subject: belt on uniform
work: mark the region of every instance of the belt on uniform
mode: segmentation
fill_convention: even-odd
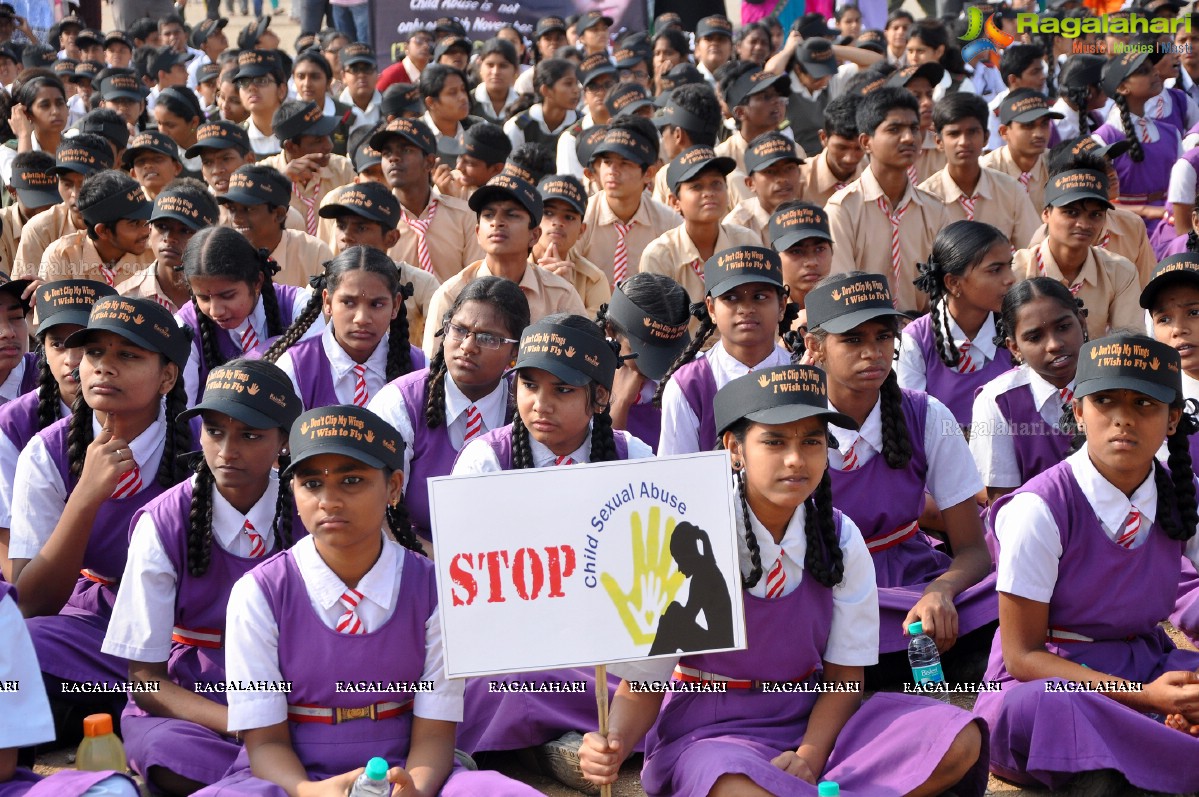
[[[172,641],[185,645],[208,648],[221,648],[223,643],[223,631],[216,629],[189,629],[175,625],[172,635]]]
[[[109,578],[101,575],[90,569],[86,568],[80,570],[81,576],[96,583],[109,587],[113,587],[118,584],[118,580]]]
[[[868,550],[873,554],[893,547],[913,537],[919,530],[918,521],[914,521],[898,527],[886,534],[866,541]]]
[[[288,720],[292,722],[307,723],[337,724],[360,719],[368,719],[374,721],[393,718],[412,711],[413,701],[409,700],[402,703],[392,702],[381,702],[359,707],[326,707],[304,704],[288,704]]]
[[[715,673],[702,671],[682,665],[676,665],[673,675],[673,679],[681,682],[707,684],[722,684],[725,688],[736,689],[759,689],[764,682],[760,680],[753,680],[735,679]],[[817,670],[814,668],[800,678],[784,681],[788,683],[802,683],[809,680]],[[776,680],[769,683],[778,683]]]
[[[1158,191],[1147,194],[1120,194],[1117,198],[1117,202],[1124,204],[1149,204],[1163,200],[1166,196],[1165,192]]]

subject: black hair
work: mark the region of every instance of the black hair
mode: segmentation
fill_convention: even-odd
[[[42,89],[47,87],[57,89],[66,98],[65,88],[61,80],[50,70],[39,68],[22,70],[13,86],[12,97],[14,102],[24,105],[26,109],[30,109],[36,99],[38,92]]]
[[[1000,76],[1006,87],[1010,78],[1020,75],[1036,62],[1044,57],[1044,49],[1038,45],[1026,44],[1012,44],[1006,48],[1000,58],[999,67]]]
[[[535,185],[544,177],[555,172],[556,168],[556,161],[555,154],[546,144],[527,142],[513,149],[507,160],[514,165],[528,172],[533,177],[531,182]]]
[[[861,17],[861,10],[856,2],[849,2],[837,7],[834,12],[834,20],[839,23],[841,22],[845,14],[850,11],[856,11]]]
[[[279,126],[284,120],[300,114],[309,103],[301,100],[285,100],[274,112],[272,118],[272,127],[277,131]],[[305,133],[301,132],[288,139],[282,139],[279,143],[297,142]]]
[[[509,337],[517,340],[530,322],[530,312],[527,298],[515,283],[502,277],[479,277],[467,284],[440,321],[444,326],[466,302],[488,303],[503,320]],[[448,375],[444,351],[444,340],[442,337],[430,362],[425,394],[424,419],[426,428],[433,429],[445,424],[445,381]]]
[[[292,67],[293,74],[297,66],[305,62],[309,62],[314,64],[325,74],[327,81],[333,81],[333,73],[332,68],[327,58],[317,49],[305,49],[297,54],[293,62]]]
[[[488,122],[478,122],[470,128],[470,137],[487,149],[501,155],[501,162],[509,157],[512,151],[511,140],[499,125]]]
[[[541,101],[541,89],[551,87],[560,80],[572,74],[577,74],[577,67],[575,63],[563,58],[554,57],[540,61],[534,68],[534,92]]]
[[[984,133],[988,130],[989,118],[989,112],[986,101],[981,97],[975,94],[967,92],[949,92],[940,100],[935,103],[933,110],[933,122],[935,130],[939,135],[945,126],[972,118],[978,120]]]
[[[421,73],[418,83],[419,90],[422,98],[426,100],[431,98],[435,99],[439,98],[449,77],[456,75],[462,79],[464,88],[469,86],[467,75],[461,70],[445,64],[437,63],[429,63]]]
[[[1054,54],[1055,46],[1055,39],[1062,35],[1059,33],[1044,32],[1032,35],[1033,43],[1041,47],[1043,51],[1046,68],[1046,92],[1049,97],[1056,97],[1059,92],[1057,81],[1057,59]],[[1060,22],[1066,15],[1060,11],[1054,10],[1048,10],[1038,15],[1038,19],[1051,19]]]
[[[944,281],[948,275],[964,277],[970,269],[981,264],[992,247],[999,243],[1009,244],[1007,237],[997,228],[979,221],[961,220],[950,224],[938,233],[926,262],[917,264],[920,275],[913,283],[929,296],[932,329],[937,353],[943,363],[950,368],[957,368],[962,356],[949,332],[948,292]]]
[[[1144,161],[1145,152],[1132,120],[1126,96],[1116,93],[1112,98],[1119,112],[1122,126],[1126,134],[1126,138],[1129,143],[1127,153],[1133,162],[1140,163]]]
[[[858,131],[856,113],[861,97],[855,93],[845,93],[829,101],[824,111],[823,122],[823,129],[827,137],[838,136],[856,142],[858,138]]]
[[[814,492],[805,501],[805,523],[804,530],[807,543],[803,567],[822,586],[831,587],[841,583],[844,576],[844,562],[833,511],[831,480],[827,468]],[[739,497],[745,534],[745,542],[751,558],[751,573],[742,577],[742,587],[749,589],[759,583],[764,571],[759,546],[752,529],[744,467],[734,466],[733,470]],[[747,432],[753,422],[746,418],[741,418],[726,430],[744,447]],[[722,440],[718,440],[717,449],[724,448]]]
[[[599,462],[616,461],[618,457],[610,412],[610,401],[594,412],[599,407],[598,392],[600,385],[592,381],[587,386],[591,406],[593,410],[590,461],[594,463]],[[528,432],[519,413],[515,413],[512,422],[512,469],[522,469],[534,467]],[[546,316],[540,322],[560,325],[576,330],[602,341],[606,338],[592,320],[583,316],[561,313]],[[615,353],[619,352],[619,344],[609,341]]]
[[[685,129],[694,146],[715,146],[723,118],[723,113],[718,98],[707,83],[685,84],[674,89],[671,93],[671,104],[685,110],[699,121],[703,129]]]
[[[1105,174],[1109,168],[1106,158],[1100,155],[1094,150],[1086,152],[1074,153],[1074,147],[1079,139],[1071,139],[1059,143],[1049,150],[1046,160],[1049,177],[1053,177],[1065,171],[1083,169],[1095,171]]]
[[[761,71],[761,67],[755,63],[747,61],[738,61],[734,60],[723,65],[716,70],[716,76],[720,92],[731,113],[734,108],[730,95],[730,91],[736,81],[748,73]],[[742,104],[748,103],[749,97],[742,97]]]
[[[1004,296],[996,326],[995,345],[1002,346],[1016,342],[1018,314],[1021,308],[1038,298],[1045,298],[1054,300],[1076,316],[1082,329],[1084,341],[1087,337],[1087,328],[1081,302],[1060,281],[1047,277],[1036,277],[1020,281],[1011,287]]]
[[[107,198],[127,193],[139,189],[139,183],[123,171],[108,169],[86,176],[80,188],[77,200],[77,206],[81,213],[99,203],[104,202]],[[96,224],[85,221],[87,237],[93,240],[97,240]],[[108,228],[113,228],[117,222],[105,223]]]
[[[918,39],[928,47],[934,50],[938,47],[945,47],[947,52],[950,46],[950,41],[947,29],[941,20],[932,18],[925,18],[913,23],[909,31],[909,39]]]
[[[272,337],[281,335],[284,330],[278,298],[272,278],[278,270],[278,266],[265,249],[256,250],[245,237],[230,228],[218,226],[206,228],[195,234],[185,249],[182,262],[185,278],[190,282],[196,276],[215,277],[242,282],[252,287],[261,279],[261,296],[267,324],[267,336]],[[217,340],[218,329],[213,321],[202,312],[193,294],[192,300],[200,343],[200,354],[204,365],[210,370],[224,364],[225,358],[220,351]]]
[[[185,120],[198,119],[201,124],[206,117],[194,92],[180,87],[168,87],[159,93],[157,103],[173,114]]]
[[[572,45],[566,44],[558,48],[554,53],[554,57],[560,59],[567,60],[577,65],[582,61],[582,52]]]
[[[864,70],[860,70],[845,81],[843,92],[840,96],[853,96],[860,100],[867,92],[868,87],[872,90],[882,86],[885,78],[895,71],[895,67],[885,62],[879,62]]]
[[[686,34],[680,30],[673,28],[668,28],[656,33],[651,41],[652,45],[656,46],[657,40],[664,38],[668,40],[670,48],[682,56],[685,63],[691,52],[690,43]],[[652,59],[652,49],[650,58]]]
[[[752,33],[759,32],[766,36],[768,41],[772,43],[770,29],[760,22],[755,22],[746,24],[739,30],[734,38],[734,44],[738,45],[745,41]]]
[[[167,25],[176,24],[183,28],[185,32],[189,29],[188,28],[182,17],[176,13],[169,13],[158,19],[157,26],[159,32]]]
[[[689,298],[685,289],[673,279],[665,275],[643,272],[633,274],[617,288],[649,318],[656,322],[669,326],[679,326],[688,322],[690,317]],[[606,335],[610,331],[613,337],[630,334],[619,322],[608,315],[608,303],[603,303],[598,310],[595,323]]]
[[[1191,231],[1187,234],[1186,251],[1190,253],[1199,253],[1199,231],[1198,233],[1193,225]],[[1197,193],[1193,208],[1199,208],[1199,193]],[[1192,209],[1192,217],[1195,211]]]
[[[894,22],[900,19],[907,19],[910,24],[915,24],[915,19],[911,13],[901,9],[898,9],[889,13],[884,24],[884,30]]]
[[[157,32],[157,21],[148,17],[143,17],[133,21],[129,26],[126,32],[129,36],[132,44],[138,40],[145,41],[150,34]]]
[[[1092,131],[1093,121],[1087,108],[1090,98],[1091,86],[1085,85],[1066,86],[1062,85],[1058,89],[1062,97],[1077,110],[1079,130],[1079,136],[1089,135]]]
[[[325,289],[331,294],[336,291],[343,276],[350,271],[365,271],[380,277],[385,283],[389,292],[399,303],[398,313],[391,322],[387,340],[388,350],[385,379],[389,382],[413,370],[409,341],[409,329],[405,301],[414,292],[411,283],[401,283],[397,266],[384,252],[373,247],[353,246],[343,251],[332,260],[325,263],[323,273],[313,278],[310,283],[313,289],[309,302],[286,330],[263,355],[264,360],[275,362],[285,352],[298,342],[323,310]]]
[[[856,113],[856,120],[859,133],[872,137],[880,125],[885,121],[887,116],[892,110],[899,109],[910,110],[919,118],[919,102],[909,90],[899,87],[883,86],[862,97]]]
[[[519,68],[519,57],[517,53],[515,45],[511,42],[498,36],[496,36],[484,42],[476,56],[478,62],[480,62],[486,57],[493,54],[499,54],[507,61],[514,66]]]

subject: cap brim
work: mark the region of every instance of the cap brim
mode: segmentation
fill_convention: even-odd
[[[289,478],[292,474],[296,467],[308,459],[318,456],[331,454],[344,456],[362,463],[372,468],[381,469],[387,468],[387,464],[375,457],[365,453],[356,448],[342,444],[331,443],[322,446],[318,449],[307,452],[291,462],[281,473],[281,478]]]
[[[236,148],[239,144],[231,139],[219,138],[221,139],[205,139],[198,141],[184,152],[186,158],[190,159],[201,156],[203,149],[215,149]]]
[[[394,220],[385,218],[381,218],[371,210],[358,207],[349,207],[337,204],[331,204],[321,207],[318,211],[318,215],[322,218],[334,219],[347,216],[354,216],[364,218],[376,222],[384,224],[393,224]]]
[[[912,318],[908,314],[895,309],[879,308],[866,308],[842,315],[836,317],[820,324],[821,329],[834,334],[843,334],[868,321],[881,317],[896,316],[903,318]]]
[[[160,352],[166,355],[159,346],[151,343],[145,338],[120,325],[110,325],[102,322],[98,325],[87,327],[68,336],[63,345],[69,348],[73,348],[85,345],[98,332],[109,332],[117,335],[148,351]],[[84,321],[85,325],[90,323],[90,315],[88,321]]]
[[[586,206],[582,205],[571,199],[564,196],[556,195],[548,195],[539,191],[539,195],[542,199],[543,207],[550,202],[560,202],[566,204],[575,212],[585,216],[586,210]]]
[[[6,293],[15,296],[21,303],[24,308],[27,314],[32,306],[28,299],[22,299],[21,296],[33,281],[26,279],[16,279],[0,285],[0,293]]]
[[[58,204],[62,202],[62,197],[55,191],[15,188],[20,203],[28,208],[38,208]]]
[[[648,378],[659,383],[683,350],[690,342],[690,336],[684,335],[680,338],[677,345],[671,346],[652,345],[629,333],[629,342],[632,350],[638,355],[634,362],[638,371]]]
[[[1094,150],[1095,153],[1110,160],[1119,157],[1127,152],[1132,144],[1126,139],[1120,139],[1110,144],[1102,145]]]
[[[469,198],[468,205],[472,211],[480,212],[484,205],[495,198],[503,198],[515,201],[523,207],[535,221],[540,219],[541,211],[535,207],[531,207],[527,200],[517,192],[501,186],[485,184],[477,189]]]
[[[805,163],[805,160],[794,153],[789,155],[784,153],[774,157],[769,158],[755,164],[753,172],[748,172],[751,174],[774,165],[781,162],[789,161],[793,161],[799,164]]]
[[[567,384],[577,387],[581,387],[591,382],[590,377],[566,365],[556,358],[539,355],[533,355],[524,359],[519,359],[513,368],[513,372],[528,368],[534,368],[546,371],[557,377]]]
[[[401,132],[383,130],[373,134],[367,143],[371,148],[381,152],[384,150],[387,142],[392,138],[399,138],[425,151],[425,144]]]
[[[714,284],[708,288],[706,296],[718,297],[731,290],[744,284],[757,283],[767,284],[783,288],[783,283],[766,278],[763,274],[737,274]]]
[[[1115,207],[1107,197],[1088,191],[1072,191],[1064,194],[1050,201],[1046,199],[1046,205],[1052,207],[1061,207],[1077,201],[1088,200],[1102,202],[1109,210]]]
[[[51,169],[49,173],[59,176],[67,172],[80,174],[87,176],[103,169],[102,165],[94,168],[83,164],[73,162],[57,165]]]
[[[1142,290],[1139,299],[1139,304],[1143,309],[1150,310],[1158,295],[1161,291],[1180,284],[1186,284],[1199,287],[1199,272],[1180,270],[1179,271],[1169,272],[1150,280]]]
[[[47,317],[39,319],[38,329],[37,333],[39,336],[49,329],[61,325],[73,325],[86,328],[90,317],[90,311],[84,310],[67,309],[54,313]]]
[[[120,99],[129,99],[137,101],[144,101],[144,95],[139,92],[121,89],[116,89],[105,92],[101,92],[101,96],[102,100]]]
[[[643,153],[636,152],[631,148],[618,143],[611,143],[601,142],[592,150],[591,157],[592,161],[600,155],[606,153],[613,153],[636,163],[641,163],[643,160]]]
[[[859,428],[858,423],[848,416],[832,410],[804,404],[787,404],[787,405],[772,407],[748,413],[741,417],[757,423],[771,425],[785,424],[812,417],[823,417],[830,423],[839,427],[854,430]]]
[[[308,135],[321,137],[331,135],[340,123],[340,119],[335,116],[322,116],[320,120],[301,132],[300,135]]]
[[[783,234],[777,239],[772,242],[774,249],[779,252],[785,251],[796,244],[808,239],[815,238],[832,242],[831,235],[812,229],[796,229]]]
[[[122,153],[121,164],[125,170],[130,170],[134,162],[138,155],[148,152],[152,152],[177,161],[179,160],[177,149],[175,152],[166,152],[155,147],[139,147],[134,149],[127,149]]]
[[[281,421],[238,402],[222,398],[223,399],[206,400],[195,406],[179,414],[176,420],[183,422],[200,415],[205,411],[218,412],[229,416],[253,429],[263,429],[284,428]]]
[[[837,68],[835,64],[831,64],[827,62],[800,61],[803,66],[806,73],[815,78],[831,77],[837,73]]]
[[[244,205],[252,205],[267,204],[267,200],[241,191],[232,189],[221,195],[217,195],[215,199],[219,205],[225,202],[233,202]]]
[[[198,231],[212,225],[206,220],[199,218],[193,218],[184,214],[173,211],[155,211],[152,205],[152,212],[149,218],[150,221],[156,221],[164,219],[169,219],[177,221],[194,231]]]
[[[361,55],[357,56],[353,56],[348,60],[340,61],[341,65],[347,67],[354,64],[362,63],[366,63],[376,67],[377,69],[377,62],[376,60],[365,55]]]
[[[1124,375],[1117,375],[1098,379],[1090,379],[1076,386],[1074,396],[1077,400],[1101,391],[1125,389],[1145,394],[1154,399],[1170,405],[1178,398],[1178,394],[1165,385]]]
[[[1054,119],[1064,119],[1064,115],[1049,108],[1045,108],[1025,112],[1017,115],[1005,124],[1009,124],[1013,122],[1029,123],[1046,117]]]
[[[655,108],[653,100],[646,98],[636,100],[632,102],[627,106],[619,111],[614,118],[617,118],[631,115],[644,108]]]
[[[610,64],[606,64],[595,68],[588,72],[581,82],[584,87],[599,77],[607,75],[618,77],[619,73],[616,67]]]
[[[678,185],[692,179],[704,171],[715,168],[721,171],[726,177],[738,167],[734,158],[718,156],[709,160],[693,165],[673,180],[669,186],[670,190],[674,193]]]

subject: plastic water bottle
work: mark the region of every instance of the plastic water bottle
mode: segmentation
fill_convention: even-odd
[[[819,797],[839,797],[840,793],[838,782],[824,781],[818,784],[818,793]]]
[[[380,757],[373,757],[367,762],[364,773],[359,776],[350,791],[349,797],[388,797],[393,790],[387,779],[389,765],[387,761]]]
[[[84,718],[84,738],[78,748],[76,758],[76,769],[83,771],[96,771],[113,770],[120,773],[127,772],[127,761],[122,742],[113,732],[112,718],[108,713],[90,715]]]
[[[934,641],[923,632],[923,623],[918,621],[910,624],[907,629],[911,637],[908,647],[908,656],[915,684],[919,685],[934,684],[944,684],[945,680],[938,651]],[[928,695],[949,703],[947,694],[938,692]]]

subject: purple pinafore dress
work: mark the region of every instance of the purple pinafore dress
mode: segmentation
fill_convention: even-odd
[[[1155,255],[1159,261],[1171,255],[1187,252],[1188,234],[1178,235],[1172,223],[1162,223],[1155,229],[1150,237],[1150,243]],[[1199,175],[1199,149],[1185,150],[1180,159],[1187,161],[1195,171]],[[1189,201],[1193,201],[1192,197]]]
[[[25,446],[39,430],[38,426],[39,392],[35,390],[24,394],[0,407],[0,433],[9,440],[18,451],[23,450]]]
[[[1158,127],[1159,138],[1156,142],[1142,143],[1144,158],[1140,163],[1134,162],[1126,152],[1112,161],[1119,179],[1120,196],[1118,202],[1128,204],[1143,204],[1161,207],[1165,206],[1165,194],[1168,188],[1171,169],[1178,156],[1178,129],[1165,120],[1153,120]],[[1092,134],[1109,145],[1128,138],[1121,127],[1107,122]],[[1151,240],[1160,220],[1145,219],[1147,231]],[[1149,197],[1156,194],[1161,195],[1151,202]]]
[[[629,409],[627,421],[627,431],[634,436],[648,444],[657,455],[660,440],[662,416],[661,410],[653,406],[651,402],[633,404]],[[713,424],[713,438],[715,437]]]
[[[65,681],[119,684],[127,681],[128,665],[125,660],[102,653],[101,646],[106,632],[119,579],[125,568],[131,520],[137,511],[164,492],[153,474],[145,474],[143,491],[125,498],[106,500],[98,509],[83,559],[84,568],[106,583],[81,575],[72,594],[58,614],[29,618],[27,623],[43,672]],[[64,418],[39,432],[68,492],[72,492],[78,480],[70,474],[67,452],[67,436],[70,419]]]
[[[326,625],[311,606],[302,575],[290,551],[281,552],[252,570],[251,575],[262,591],[278,626],[278,661],[283,680],[291,682],[288,704],[349,709],[385,702],[407,703],[408,707],[396,716],[375,720],[362,718],[335,724],[288,721],[292,748],[312,779],[323,779],[362,767],[371,757],[380,756],[394,766],[403,766],[409,751],[413,721],[411,707],[412,693],[376,692],[336,692],[337,672],[366,682],[420,682],[425,666],[426,624],[438,605],[432,561],[404,549],[401,582],[395,611],[381,628],[364,634],[343,634]],[[286,795],[281,787],[252,775],[248,755],[243,747],[226,778],[200,791],[199,795]],[[442,790],[443,795],[537,794],[529,789],[491,772],[455,772]],[[353,662],[352,671],[346,671],[346,662]]]
[[[1181,89],[1175,88],[1166,88],[1162,95],[1148,102],[1144,110],[1147,116],[1157,122],[1164,122],[1172,126],[1180,132],[1186,128],[1185,115],[1187,104],[1187,93]],[[1164,94],[1169,94],[1171,106],[1169,113],[1163,113],[1165,101]]]
[[[549,742],[570,731],[588,731],[596,728],[595,668],[581,667],[506,675],[502,678],[535,684],[586,682],[583,692],[491,692],[488,686],[489,679],[482,677],[466,679],[464,720],[459,727],[457,746],[469,753],[521,749]],[[511,424],[485,433],[480,439],[491,447],[504,470],[512,469],[512,428]],[[614,437],[618,459],[627,459],[627,438],[618,432]],[[619,684],[620,679],[609,673],[608,682],[610,700]]]
[[[907,326],[904,331],[914,337],[924,360],[926,380],[925,392],[938,399],[949,408],[960,425],[968,426],[972,419],[972,411],[975,394],[984,384],[1014,367],[1010,352],[1005,348],[997,346],[994,358],[981,368],[971,373],[962,373],[946,365],[936,349],[930,314],[925,314]]]
[[[332,375],[332,367],[324,350],[322,336],[316,336],[299,342],[288,349],[299,384],[299,396],[306,410],[345,403],[336,396]],[[424,368],[426,360],[423,351],[408,343],[413,369]]]
[[[188,518],[193,495],[193,481],[189,479],[164,493],[135,516],[131,528],[142,513],[150,514],[162,545],[177,574],[174,632],[167,667],[170,679],[187,690],[194,690],[196,684],[218,684],[225,681],[225,652],[223,647],[228,597],[234,583],[264,559],[235,556],[212,541],[208,571],[197,578],[188,573]],[[144,776],[152,766],[162,767],[199,783],[214,783],[231,767],[242,745],[193,722],[149,715],[131,699],[122,714],[121,729],[131,767]],[[292,535],[295,540],[307,534],[298,517],[292,515]],[[223,692],[203,692],[204,697],[221,704],[227,703]]]
[[[773,795],[803,797],[817,794],[817,787],[776,768],[770,761],[782,751],[796,749],[802,741],[818,695],[812,692],[768,693],[756,688],[729,688],[724,694],[667,692],[657,722],[647,735],[642,784],[648,795],[707,795],[718,778],[727,774],[742,774]],[[967,712],[924,697],[880,692],[864,703],[842,728],[821,779],[839,782],[842,796],[878,797],[903,795],[926,781],[958,735],[972,720]],[[833,616],[833,592],[806,572],[799,586],[787,595],[773,600],[744,593],[747,649],[682,658],[679,665],[742,681],[819,681]],[[982,795],[986,786],[985,741],[980,761],[954,791],[960,795]],[[842,513],[834,511],[836,526],[840,533]]]
[[[880,452],[855,471],[829,469],[834,505],[851,518],[862,532],[872,555],[879,589],[880,617],[880,652],[887,653],[906,650],[909,639],[903,633],[903,619],[922,596],[925,586],[947,570],[953,560],[937,548],[916,524],[923,510],[928,462],[924,444],[928,394],[904,389],[902,406],[913,453],[907,469],[892,470]],[[955,603],[959,616],[959,634],[963,635],[996,620],[998,616],[994,571],[985,578],[956,597]]]
[[[1057,427],[1047,424],[1034,403],[1032,393],[1027,385],[1020,385],[996,396],[996,405],[1009,427],[1022,433],[1011,434],[1021,484],[1062,461],[1066,456],[1072,438]]]
[[[1075,478],[1069,462],[1061,462],[1011,494],[1030,493],[1043,497],[1057,523],[1063,548],[1056,585],[1049,604],[1049,629],[1091,638],[1087,640],[1048,639],[1045,647],[1052,653],[1100,672],[1148,684],[1167,671],[1199,669],[1199,653],[1177,650],[1157,622],[1166,617],[1173,604],[1184,543],[1169,539],[1158,522],[1153,525],[1145,542],[1131,551],[1115,544],[1106,534]],[[1003,659],[1000,627],[995,637],[985,678],[1002,682],[1003,692],[979,694],[974,712],[986,719],[992,731],[991,771],[1012,780],[1059,788],[1081,771],[1116,769],[1138,788],[1167,794],[1199,790],[1199,768],[1190,764],[1199,758],[1199,739],[1166,727],[1161,721],[1122,705],[1100,693],[1047,692],[1045,685],[1061,678],[1018,682],[1007,672]],[[991,519],[1011,498],[1006,495],[992,506]]]
[[[36,390],[38,386],[39,372],[39,358],[36,352],[28,352],[22,356],[20,367],[24,365],[18,389],[18,397]],[[0,406],[6,403],[11,403],[0,399]]]
[[[688,403],[698,420],[698,431],[699,451],[708,451],[714,449],[716,442],[716,435],[713,403],[717,388],[714,375],[707,357],[700,357],[679,368],[671,378],[677,383]]]

